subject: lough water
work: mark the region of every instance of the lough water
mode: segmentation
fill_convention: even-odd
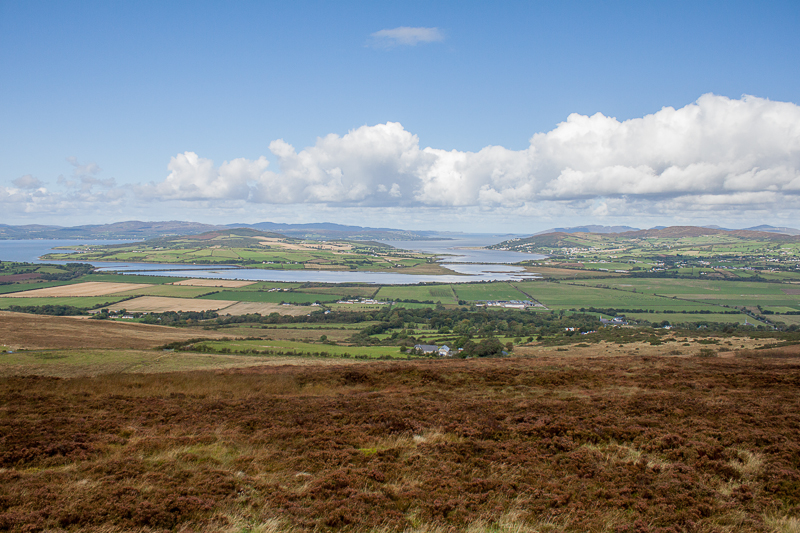
[[[540,255],[488,250],[474,250],[469,248],[493,244],[503,240],[509,236],[470,235],[463,238],[437,241],[384,241],[390,245],[399,248],[413,250],[440,255],[448,254],[441,262],[455,274],[445,275],[405,274],[390,272],[319,271],[303,270],[275,270],[240,268],[227,265],[207,265],[197,266],[170,264],[84,261],[97,267],[101,271],[111,271],[143,275],[246,280],[253,281],[343,283],[396,284],[413,284],[426,282],[457,283],[480,281],[513,281],[537,278],[536,274],[527,273],[523,267],[511,264],[516,262],[545,257]],[[57,250],[52,248],[91,244],[98,245],[131,242],[116,240],[0,240],[0,261],[41,262],[40,256]]]
[[[460,236],[456,239],[415,241],[379,241],[397,248],[434,254],[443,256],[441,263],[476,263],[497,264],[511,264],[534,259],[543,259],[543,255],[497,250],[477,249],[519,236],[515,235],[503,235],[476,234]],[[446,268],[453,268],[448,264]]]

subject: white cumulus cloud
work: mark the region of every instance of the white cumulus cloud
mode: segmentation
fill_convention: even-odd
[[[217,166],[189,151],[171,159],[167,180],[149,187],[149,195],[169,199],[220,199],[279,204],[312,203],[346,206],[519,207],[545,202],[573,202],[596,199],[617,199],[622,201],[595,204],[590,210],[598,215],[616,212],[625,205],[653,208],[678,198],[683,203],[741,206],[761,202],[765,195],[794,197],[800,193],[800,107],[792,103],[777,102],[750,96],[734,99],[709,94],[680,109],[668,107],[648,116],[622,121],[598,113],[591,116],[573,114],[549,132],[534,134],[527,149],[516,151],[493,145],[474,153],[419,146],[419,139],[396,122],[361,127],[341,136],[332,134],[319,138],[315,145],[299,151],[282,140],[273,141],[268,148],[277,160],[277,170],[268,170],[268,161],[239,159]]]
[[[170,173],[163,182],[146,186],[139,189],[140,195],[150,198],[157,198],[167,200],[194,200],[227,199],[247,200],[251,191],[249,183],[259,180],[266,174],[269,163],[264,156],[254,161],[239,157],[216,168],[212,160],[200,157],[195,152],[186,152],[172,157],[168,166]]]

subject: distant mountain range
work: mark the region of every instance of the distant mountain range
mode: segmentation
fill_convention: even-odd
[[[791,235],[793,236],[800,235],[800,230],[794,228],[784,227],[777,227],[766,225],[754,226],[756,227],[745,228],[745,230],[755,231],[759,231],[771,233],[777,233]]]
[[[136,240],[175,236],[192,235],[213,231],[235,228],[249,228],[279,233],[288,237],[322,240],[426,240],[437,238],[438,232],[430,231],[414,231],[386,228],[374,228],[327,223],[297,224],[284,224],[269,222],[262,222],[254,224],[240,224],[212,225],[194,222],[176,221],[146,222],[138,221],[128,221],[109,224],[66,227],[51,225],[23,225],[17,226],[0,224],[0,239],[105,239],[109,240],[122,239]]]
[[[35,224],[19,226],[0,224],[0,240],[27,239],[119,239],[144,240],[154,238],[189,235],[234,228],[249,228],[278,233],[289,237],[322,240],[418,240],[445,239],[464,234],[432,231],[413,231],[389,228],[375,228],[328,223],[290,224],[267,222],[248,224],[211,225],[202,223],[181,221],[162,221],[156,222],[127,221],[108,224],[67,227]],[[537,236],[555,233],[571,234],[578,233],[613,234],[642,231],[664,230],[664,225],[645,230],[628,226],[585,225],[576,227],[554,228],[539,232],[531,236]],[[733,230],[716,226],[704,226],[705,229],[730,231],[753,231],[796,236],[800,234],[800,229],[760,225],[740,230]]]
[[[335,240],[339,239],[360,240],[427,240],[441,237],[437,231],[415,231],[387,228],[374,228],[344,225],[331,223],[288,224],[267,222],[252,224],[232,224],[225,227],[231,228],[236,227],[244,227],[279,233],[287,236],[320,240]]]
[[[719,243],[738,243],[750,246],[754,243],[800,243],[800,236],[760,230],[728,230],[715,228],[692,226],[671,226],[667,227],[621,232],[561,232],[544,233],[524,238],[516,238],[492,245],[486,248],[535,253],[551,253],[553,249],[590,248],[598,250],[618,249],[622,250],[640,246],[643,239],[648,239],[650,250],[654,246],[666,250],[671,246],[687,247],[695,244],[713,242],[707,237],[721,237]],[[701,236],[702,241],[692,241]]]
[[[591,225],[582,226],[565,228],[554,228],[535,233],[532,236],[542,235],[552,233],[620,233],[630,231],[635,231],[641,229],[628,226],[613,226]]]
[[[617,233],[622,233],[640,231],[665,230],[667,226],[656,226],[648,230],[644,230],[628,226],[614,226],[589,225],[567,228],[554,228],[535,233],[531,236],[543,235],[553,233],[594,233],[598,234]],[[800,230],[794,228],[784,227],[776,227],[768,225],[761,225],[737,230],[713,225],[708,226],[702,226],[702,228],[726,231],[751,231],[773,233],[789,235],[793,236],[800,235]],[[677,226],[680,227],[691,227],[689,226]]]

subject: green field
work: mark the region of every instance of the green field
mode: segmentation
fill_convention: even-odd
[[[126,297],[122,297],[115,295],[108,295],[97,297],[56,297],[24,298],[0,298],[0,309],[7,309],[12,306],[28,307],[50,305],[60,305],[71,306],[83,309],[91,309],[106,304],[110,305],[126,299]]]
[[[402,302],[393,303],[393,307],[406,308],[410,309],[427,308],[435,308],[437,304],[429,303]]]
[[[286,324],[267,326],[260,326],[264,329],[290,329],[311,330],[324,329],[329,330],[333,329],[348,330],[359,330],[370,325],[378,324],[380,322],[374,321],[362,321],[364,322],[352,323],[321,323],[317,324],[313,323]]]
[[[49,282],[27,283],[20,283],[5,285],[0,285],[0,294],[5,294],[49,287],[67,285],[75,282],[63,281],[51,281]]]
[[[694,314],[672,313],[635,313],[625,312],[626,318],[638,321],[654,322],[659,323],[665,320],[672,324],[696,323],[701,322],[714,322],[719,323],[744,324],[746,318],[749,324],[761,324],[752,318],[740,313],[736,314]]]
[[[782,322],[789,326],[794,325],[800,325],[800,315],[771,315],[767,318],[774,322]]]
[[[503,282],[496,282],[492,283],[473,283],[454,286],[454,288],[459,300],[464,300],[469,302],[523,300],[528,299],[527,296],[515,288],[514,284]]]
[[[783,306],[792,307],[800,304],[800,295],[791,295],[785,293],[791,286],[786,284],[742,281],[666,279],[629,279],[596,280],[585,282],[587,285],[606,286],[626,291],[631,291],[635,290],[639,293],[653,293],[669,297],[675,296],[682,299],[734,306]]]
[[[265,281],[261,282],[257,282],[240,287],[235,288],[236,291],[244,292],[251,291],[267,291],[270,289],[288,289],[301,287],[304,284],[297,282],[282,282]],[[231,288],[226,290],[232,290]]]
[[[359,298],[373,298],[380,288],[378,285],[360,285],[356,286],[342,285],[329,285],[323,286],[315,285],[311,287],[298,288],[297,291],[319,294],[329,294],[342,297]]]
[[[436,286],[429,287],[429,292],[432,298],[436,301],[440,301],[443,303],[457,303],[458,299],[455,293],[453,285],[438,285]]]
[[[800,271],[790,272],[776,272],[760,271],[759,276],[765,279],[770,280],[783,281],[796,282],[800,282]]]
[[[384,309],[388,306],[385,304],[348,304],[344,303],[340,304],[336,303],[326,305],[332,310],[356,312],[370,311]],[[434,304],[428,304],[432,307]]]
[[[795,312],[800,311],[800,306],[771,306],[767,307],[763,307],[765,311],[769,311],[776,314],[780,314],[791,313]]]
[[[400,352],[398,346],[345,346],[282,340],[232,340],[230,341],[204,341],[193,346],[201,352],[203,347],[207,347],[214,351],[228,350],[232,353],[247,353],[253,350],[260,352],[282,353],[292,355],[320,356],[324,351],[328,356],[339,357],[344,356],[374,358],[385,357],[404,358],[408,356]]]
[[[444,301],[448,298],[449,285],[410,285],[406,286],[382,286],[374,298],[384,301],[405,300],[430,301],[435,301],[440,300],[444,303],[453,303]],[[453,299],[452,292],[450,292],[449,299]]]
[[[556,283],[542,281],[518,282],[513,284],[532,296],[550,309],[561,310],[595,307],[599,308],[642,309],[658,311],[670,310],[675,311],[697,311],[701,310],[720,311],[720,307],[709,303],[693,302],[648,294],[594,287],[564,282]]]
[[[339,298],[337,295],[313,293],[291,292],[278,291],[272,292],[244,291],[232,290],[222,290],[219,292],[201,297],[201,299],[222,300],[230,300],[246,302],[275,303],[301,303],[328,302],[336,302]],[[203,292],[209,292],[208,288]]]
[[[79,282],[108,282],[119,283],[164,284],[175,283],[189,278],[162,276],[153,276],[130,274],[100,273],[93,273],[81,278]]]
[[[382,287],[376,297],[383,300],[411,300],[440,302],[444,304],[455,304],[458,300],[475,301],[500,300],[519,300],[526,299],[525,295],[516,290],[510,284],[502,282],[494,283],[480,283],[414,286],[394,286]]]

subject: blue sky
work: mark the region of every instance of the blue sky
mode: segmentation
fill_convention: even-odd
[[[333,222],[424,229],[532,232],[550,227],[594,223],[648,227],[659,224],[799,225],[800,216],[800,2],[97,2],[0,2],[0,224],[51,223],[66,225],[137,219],[178,219],[211,222]]]

